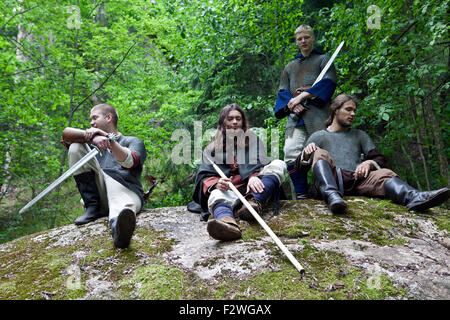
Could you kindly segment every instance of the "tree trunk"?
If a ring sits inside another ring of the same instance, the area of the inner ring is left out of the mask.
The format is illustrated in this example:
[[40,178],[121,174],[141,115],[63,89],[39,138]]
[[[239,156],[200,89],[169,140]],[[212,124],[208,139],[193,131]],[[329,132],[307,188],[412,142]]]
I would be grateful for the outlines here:
[[428,124],[429,124],[433,138],[433,145],[436,151],[437,158],[438,162],[440,175],[444,178],[446,182],[445,184],[448,185],[449,179],[448,164],[448,160],[445,153],[445,144],[443,140],[442,135],[440,123],[435,114],[432,104],[432,97],[426,97],[423,102],[423,106]]

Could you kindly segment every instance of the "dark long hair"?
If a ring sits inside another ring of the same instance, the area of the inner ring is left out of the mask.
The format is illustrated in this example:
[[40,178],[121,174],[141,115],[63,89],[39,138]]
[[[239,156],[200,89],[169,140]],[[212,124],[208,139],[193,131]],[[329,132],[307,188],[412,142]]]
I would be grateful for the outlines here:
[[334,119],[334,118],[336,111],[342,107],[342,105],[349,101],[353,101],[354,102],[356,107],[358,106],[358,102],[356,98],[350,95],[346,94],[339,94],[339,95],[335,97],[331,104],[329,116],[325,122],[325,127],[327,127],[331,125]]
[[233,103],[224,107],[221,112],[219,116],[219,118],[217,126],[217,130],[223,133],[223,136],[226,132],[225,121],[226,120],[228,115],[231,111],[236,110],[241,113],[242,121],[242,128],[245,133],[249,127],[249,124],[246,118],[246,116],[243,110],[239,104],[237,103]]
[[[250,127],[244,111],[238,103],[231,103],[223,108],[220,113],[217,125],[217,130],[215,135],[210,142],[206,148],[209,152],[213,150],[218,151],[218,150],[222,151],[227,155],[227,161],[230,161],[228,157],[232,157],[232,152],[235,148],[239,149],[248,147],[249,141],[252,140],[248,137],[251,136],[256,139],[256,135],[249,129]],[[242,130],[237,135],[233,136],[233,139],[227,139],[227,129],[225,123],[229,113],[234,110],[237,110],[241,114],[242,120]]]

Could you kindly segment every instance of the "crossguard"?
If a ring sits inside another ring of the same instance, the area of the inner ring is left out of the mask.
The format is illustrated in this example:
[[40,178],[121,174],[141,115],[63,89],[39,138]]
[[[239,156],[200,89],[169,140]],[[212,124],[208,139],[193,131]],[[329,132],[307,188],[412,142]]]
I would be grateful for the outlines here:
[[119,135],[118,135],[114,133],[108,133],[107,136],[110,142],[117,141],[119,139]]
[[[112,133],[108,133],[107,136],[110,142],[116,141],[118,140],[120,136],[116,134]],[[94,144],[90,144],[90,147],[96,149],[100,155],[101,157],[102,155],[102,154],[99,148]]]

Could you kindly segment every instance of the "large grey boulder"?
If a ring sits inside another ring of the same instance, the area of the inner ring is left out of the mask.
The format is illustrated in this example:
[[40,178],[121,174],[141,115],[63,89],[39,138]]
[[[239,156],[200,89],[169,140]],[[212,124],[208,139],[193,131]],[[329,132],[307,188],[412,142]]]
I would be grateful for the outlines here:
[[271,205],[264,212],[263,218],[307,271],[302,278],[272,240],[258,224],[239,223],[244,234],[242,241],[222,242],[210,238],[206,231],[206,223],[201,221],[199,215],[187,211],[185,207],[160,208],[143,211],[138,217],[136,230],[130,248],[122,250],[113,247],[106,218],[80,227],[69,225],[31,235],[0,245],[0,299],[450,299],[449,210],[435,208],[419,215],[389,201],[360,197],[347,197],[349,209],[346,215],[332,215],[323,202],[314,200],[298,201],[280,201],[280,215],[273,217]]

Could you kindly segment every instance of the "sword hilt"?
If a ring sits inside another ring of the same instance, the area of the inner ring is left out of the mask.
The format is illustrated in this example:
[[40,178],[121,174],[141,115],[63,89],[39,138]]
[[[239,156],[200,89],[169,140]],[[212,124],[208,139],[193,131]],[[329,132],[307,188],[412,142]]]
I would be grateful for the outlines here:
[[[120,136],[114,133],[109,133],[108,132],[107,137],[110,142],[116,141],[118,140]],[[90,147],[96,149],[98,149],[97,150],[101,157],[102,155],[102,153],[100,149],[94,144],[89,144]]]
[[108,133],[107,136],[110,142],[116,141],[118,140],[120,136],[118,134],[112,133]]
[[304,101],[303,101],[299,103],[301,104],[299,105],[302,105],[306,110],[310,110],[310,108],[306,105]]

